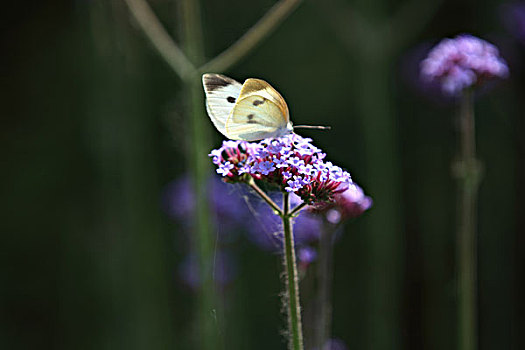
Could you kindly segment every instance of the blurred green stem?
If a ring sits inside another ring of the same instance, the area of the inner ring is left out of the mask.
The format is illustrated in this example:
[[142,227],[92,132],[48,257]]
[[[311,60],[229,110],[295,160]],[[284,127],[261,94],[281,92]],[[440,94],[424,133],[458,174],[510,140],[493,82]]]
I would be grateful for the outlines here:
[[299,5],[302,0],[282,0],[277,3],[253,26],[240,38],[233,44],[220,54],[207,63],[198,70],[202,73],[213,72],[222,72],[227,70],[243,57],[244,57],[266,37],[274,31],[280,23],[286,19],[291,12]]
[[476,229],[477,193],[481,176],[481,169],[480,164],[476,158],[475,129],[473,91],[467,88],[463,94],[460,107],[459,120],[459,146],[460,158],[453,171],[458,179],[458,216],[457,239],[458,287],[458,350],[477,350],[477,287],[477,246]]
[[323,226],[319,243],[319,250],[317,271],[318,288],[315,323],[314,329],[315,333],[314,344],[316,349],[323,349],[331,335],[332,311],[331,294],[333,274],[333,236],[335,231],[332,224],[331,226],[325,219]]
[[[189,149],[190,155],[188,159],[196,198],[195,206],[196,210],[195,221],[195,238],[194,242],[198,257],[201,283],[198,300],[198,325],[195,331],[195,338],[199,349],[217,349],[220,344],[213,315],[216,314],[217,299],[213,277],[213,259],[215,240],[212,234],[209,220],[210,214],[208,203],[207,179],[209,174],[209,163],[206,155],[209,149],[207,133],[209,127],[206,121],[200,77],[197,75],[193,75],[185,81],[188,105],[188,119],[190,128]],[[195,64],[199,64],[204,61],[202,31],[200,8],[198,0],[180,0],[181,15],[180,19],[183,31],[183,48],[188,58]]]
[[128,6],[132,15],[158,52],[175,72],[184,80],[189,79],[196,73],[196,68],[173,40],[156,16],[151,8],[145,0],[124,0]]
[[[137,23],[159,53],[181,79],[191,82],[196,76],[209,72],[221,73],[225,71],[237,63],[257,46],[260,42],[274,31],[292,12],[303,0],[281,0],[270,9],[264,16],[233,44],[220,54],[205,64],[203,58],[195,62],[191,56],[187,57],[169,35],[148,4],[146,0],[124,0],[128,6]],[[184,8],[187,0],[181,0]],[[183,22],[188,22],[183,16]],[[198,21],[200,25],[200,15]]]
[[284,234],[284,243],[283,247],[284,251],[285,279],[286,286],[285,295],[285,300],[287,308],[288,318],[289,349],[294,350],[303,350],[303,341],[300,304],[299,299],[298,274],[297,269],[292,224],[292,216],[290,212],[289,193],[283,193],[283,213],[282,218]]

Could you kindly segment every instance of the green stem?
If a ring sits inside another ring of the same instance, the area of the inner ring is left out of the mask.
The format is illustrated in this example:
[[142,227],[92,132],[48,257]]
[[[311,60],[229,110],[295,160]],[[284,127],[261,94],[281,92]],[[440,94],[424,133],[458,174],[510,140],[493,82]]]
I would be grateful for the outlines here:
[[278,25],[286,19],[300,3],[303,0],[281,0],[276,4],[252,27],[237,41],[223,52],[214,58],[199,69],[200,73],[215,72],[224,72],[244,57],[266,37],[279,26]]
[[316,349],[323,349],[331,334],[332,303],[331,302],[331,288],[333,276],[333,241],[334,227],[327,222],[324,222],[319,243],[319,251],[317,269],[317,279],[319,284],[317,298],[317,311],[315,320],[316,324],[315,329],[315,343]]
[[292,217],[296,216],[302,209],[308,205],[306,202],[302,202],[302,203],[298,205],[292,210],[291,209],[290,216]]
[[124,0],[128,6],[132,15],[147,37],[158,52],[175,72],[184,80],[185,80],[196,74],[196,69],[191,62],[170,36],[164,27],[158,19],[149,5],[145,0]]
[[300,305],[299,299],[298,276],[296,264],[296,260],[293,234],[289,204],[289,193],[283,193],[283,213],[282,217],[284,234],[284,243],[283,247],[284,251],[285,278],[286,278],[285,302],[287,302],[288,321],[289,341],[289,349],[294,350],[303,350],[303,342]]
[[284,214],[283,213],[277,204],[258,186],[257,185],[253,179],[250,179],[248,183],[248,184],[265,202],[275,211],[276,215],[282,216]]
[[463,350],[477,350],[477,270],[476,206],[478,189],[480,177],[480,165],[476,158],[475,131],[473,96],[473,90],[465,90],[461,102],[459,119],[460,153],[460,159],[455,169],[459,184],[458,193],[457,261],[458,265],[458,349]]
[[[195,209],[196,208],[194,225],[195,229],[195,248],[199,264],[199,276],[201,283],[198,295],[197,320],[197,329],[195,329],[195,340],[199,349],[217,349],[220,344],[214,316],[218,311],[218,300],[213,279],[213,259],[215,240],[209,219],[210,211],[208,200],[207,180],[210,173],[208,160],[206,156],[210,148],[207,135],[209,127],[204,109],[204,98],[199,75],[193,74],[185,79],[185,85],[188,104],[188,120],[190,128],[189,146],[190,154],[188,159],[196,197]],[[180,0],[181,23],[183,31],[182,42],[185,53],[190,61],[199,64],[204,61],[201,18],[199,0]]]

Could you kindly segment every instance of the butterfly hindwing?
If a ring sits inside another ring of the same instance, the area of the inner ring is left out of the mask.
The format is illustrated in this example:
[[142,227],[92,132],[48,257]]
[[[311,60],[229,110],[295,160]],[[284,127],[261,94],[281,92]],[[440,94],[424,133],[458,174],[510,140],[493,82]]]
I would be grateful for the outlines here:
[[272,102],[279,108],[281,117],[284,119],[283,123],[286,124],[289,120],[289,113],[287,105],[283,97],[269,84],[265,81],[260,79],[250,78],[245,81],[240,92],[239,101],[249,96],[258,96]]
[[226,122],[232,111],[240,95],[242,87],[242,84],[226,76],[218,74],[204,74],[202,80],[206,95],[206,108],[209,116],[215,126],[219,132],[228,137],[226,133]]
[[240,98],[234,107],[229,118],[226,122],[226,135],[231,139],[240,139],[248,141],[252,141],[268,137],[276,136],[282,128],[286,128],[286,124],[282,115],[281,109],[274,103],[268,99],[257,95],[252,95],[244,98]]
[[248,79],[244,83],[240,94],[237,101],[226,122],[226,136],[232,139],[240,139],[248,141],[258,140],[263,138],[280,136],[287,127],[289,119],[288,108],[284,100],[276,90],[263,80],[255,79]]

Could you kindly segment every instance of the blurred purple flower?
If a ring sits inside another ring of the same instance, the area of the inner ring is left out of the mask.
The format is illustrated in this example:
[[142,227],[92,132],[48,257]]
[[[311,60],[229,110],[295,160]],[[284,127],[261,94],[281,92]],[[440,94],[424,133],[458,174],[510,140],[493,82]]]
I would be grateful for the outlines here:
[[[209,179],[209,187],[208,198],[216,224],[225,231],[237,228],[244,225],[249,214],[246,204],[243,199],[238,193],[239,189],[222,181],[214,176]],[[163,201],[163,206],[166,212],[173,218],[186,225],[190,225],[194,214],[195,206],[195,198],[191,180],[188,176],[184,176],[168,184],[164,192]]]
[[317,251],[313,247],[307,246],[301,246],[297,251],[297,256],[298,266],[299,270],[303,273],[307,270],[311,263],[313,263],[317,258]]
[[334,338],[329,340],[328,340],[326,344],[324,346],[323,350],[348,350],[348,348],[345,343],[342,340]]
[[501,15],[502,21],[508,32],[512,34],[518,41],[525,45],[525,2],[517,2],[505,4],[501,6]]
[[480,86],[487,80],[499,78],[506,78],[508,75],[508,68],[506,63],[499,55],[498,49],[493,45],[472,35],[462,34],[453,39],[444,39],[430,51],[427,58],[422,61],[420,66],[422,78],[427,81],[438,81],[442,90],[451,95],[459,95],[463,89],[475,86]]
[[363,212],[367,210],[371,207],[373,202],[371,198],[365,195],[363,190],[355,183],[349,183],[348,187],[345,191],[340,193],[336,195],[335,199],[336,203],[336,208],[340,211],[342,218],[354,218],[360,216]]
[[[211,207],[213,216],[221,234],[220,238],[225,239],[225,234],[229,233],[234,229],[244,229],[247,233],[248,239],[264,250],[280,252],[281,247],[282,233],[280,229],[281,222],[279,218],[272,213],[270,208],[263,202],[259,200],[255,203],[247,204],[239,192],[241,188],[233,186],[220,180],[216,177],[211,177],[209,185],[209,203]],[[185,176],[170,183],[166,188],[163,199],[165,211],[174,219],[186,226],[191,225],[194,212],[195,200],[192,185],[189,177]],[[302,246],[315,241],[319,238],[321,227],[320,219],[306,212],[302,212],[294,221],[294,237],[297,245]],[[290,198],[292,207],[299,204],[303,201],[293,193]],[[280,206],[282,202],[282,194],[276,192],[271,196]],[[190,276],[186,276],[187,284],[191,284]],[[249,206],[253,206],[253,213],[249,211]]]
[[[224,287],[234,279],[237,273],[236,266],[231,255],[226,253],[224,252],[217,252],[214,262],[213,269],[210,273],[212,273],[215,282],[219,287]],[[183,283],[191,289],[196,290],[200,285],[200,280],[199,265],[196,256],[191,254],[186,256],[186,257],[179,266],[179,276]]]
[[333,224],[337,224],[343,220],[355,218],[361,215],[372,206],[373,202],[371,198],[365,195],[363,190],[356,183],[344,183],[345,190],[336,194],[333,202],[326,204],[310,206],[309,209],[310,211],[325,215],[327,221]]
[[314,248],[307,246],[303,246],[305,247],[301,247],[298,251],[298,260],[303,263],[305,264],[309,264],[313,262],[317,257],[317,252]]
[[330,202],[335,194],[341,191],[340,183],[351,181],[350,174],[339,167],[334,165],[330,162],[324,162],[325,154],[318,148],[311,143],[311,139],[302,137],[296,134],[291,134],[274,139],[267,139],[257,142],[235,141],[230,140],[224,141],[222,147],[211,151],[209,155],[218,167],[217,172],[222,175],[224,180],[228,182],[247,182],[250,177],[267,183],[279,187],[282,192],[294,193],[307,203]]

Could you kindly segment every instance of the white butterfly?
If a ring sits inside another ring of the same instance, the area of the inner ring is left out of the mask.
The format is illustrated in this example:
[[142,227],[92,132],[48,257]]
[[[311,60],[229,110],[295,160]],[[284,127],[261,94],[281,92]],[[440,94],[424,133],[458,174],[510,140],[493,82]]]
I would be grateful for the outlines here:
[[276,138],[293,132],[294,128],[289,119],[289,111],[286,103],[281,95],[269,84],[263,80],[251,78],[246,80],[243,84],[223,75],[209,73],[202,76],[203,85],[206,95],[206,107],[209,116],[218,131],[228,138],[234,140],[256,141],[266,138]]

